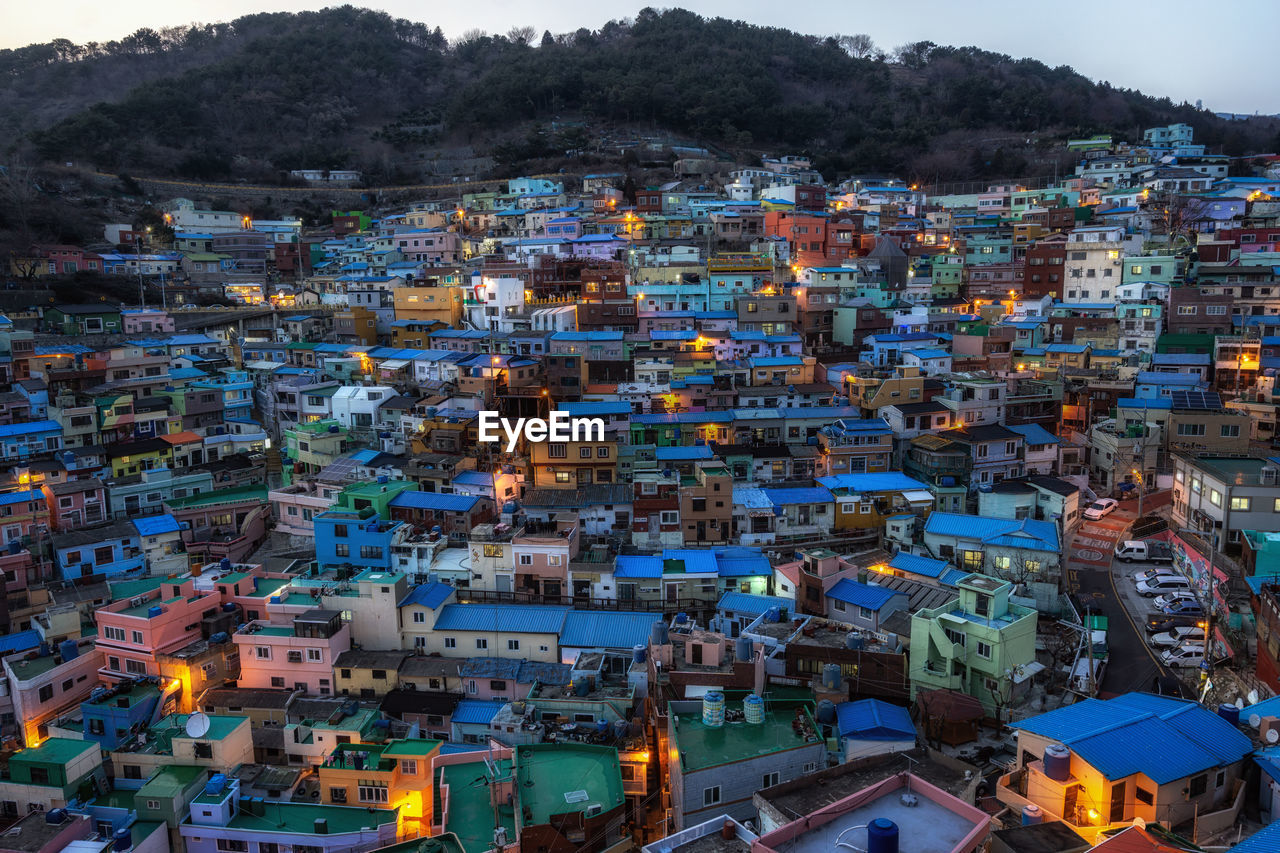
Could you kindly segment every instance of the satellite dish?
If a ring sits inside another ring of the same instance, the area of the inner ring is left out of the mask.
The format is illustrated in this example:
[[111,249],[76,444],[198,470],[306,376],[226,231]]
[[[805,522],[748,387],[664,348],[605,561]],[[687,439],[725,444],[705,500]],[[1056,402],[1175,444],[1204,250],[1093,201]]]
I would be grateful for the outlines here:
[[187,736],[194,738],[199,738],[208,733],[211,724],[210,719],[207,715],[201,712],[196,712],[189,716],[185,725],[185,729]]
[[1245,703],[1243,699],[1238,697],[1235,701],[1235,705],[1237,709],[1242,709],[1245,707]]
[[1256,729],[1260,728],[1261,720],[1261,716],[1255,713],[1250,715],[1247,720],[1249,726]]
[[1272,728],[1265,733],[1265,740],[1270,744],[1275,744],[1280,741],[1280,730]]
[[1247,700],[1250,705],[1257,704],[1259,700],[1258,694],[1256,690],[1251,690],[1247,695]]

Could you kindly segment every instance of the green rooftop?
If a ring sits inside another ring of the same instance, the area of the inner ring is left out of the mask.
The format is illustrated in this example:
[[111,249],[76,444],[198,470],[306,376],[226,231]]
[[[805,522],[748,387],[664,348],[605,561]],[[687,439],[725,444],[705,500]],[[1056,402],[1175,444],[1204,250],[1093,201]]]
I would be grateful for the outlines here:
[[[154,684],[147,683],[140,686],[133,687],[128,693],[118,693],[109,698],[99,699],[93,704],[109,704],[116,707],[133,707],[137,705],[159,697],[160,689]],[[122,699],[126,703],[122,706],[119,704]]]
[[147,799],[145,792],[155,796],[175,796],[209,773],[209,769],[205,767],[188,765],[167,765],[145,782],[138,792],[139,799]]
[[52,764],[64,765],[74,760],[87,751],[96,751],[100,748],[96,742],[76,739],[49,737],[37,747],[27,748],[14,753],[10,758],[9,762]]
[[343,435],[346,431],[339,421],[332,419],[323,419],[316,421],[296,424],[286,430],[287,433],[300,433],[315,436],[329,433],[329,427],[338,427],[338,431],[333,435]]
[[150,608],[159,606],[170,605],[183,601],[183,597],[176,597],[168,599],[162,600],[158,598],[152,599],[137,606],[118,611],[119,614],[133,617],[144,618],[148,618],[149,614]]
[[383,757],[390,756],[421,757],[426,756],[437,750],[442,742],[438,740],[418,738],[410,739],[406,738],[394,741],[386,745],[382,752]]
[[230,828],[275,834],[292,833],[309,836],[314,834],[315,820],[326,819],[329,834],[345,834],[373,828],[398,821],[396,810],[359,807],[352,807],[273,801],[263,801],[264,815],[249,815],[242,805],[233,819],[226,825]]
[[591,805],[598,805],[607,812],[623,804],[624,796],[616,748],[572,743],[544,744],[518,747],[516,760],[519,804],[531,812],[530,826],[548,824],[553,815],[584,811]]
[[233,572],[218,579],[215,583],[222,584],[228,584],[232,585],[251,576],[246,572]]
[[165,579],[161,577],[150,577],[141,579],[109,583],[109,589],[112,600],[132,598],[158,589]]
[[457,836],[451,832],[447,832],[441,835],[425,838],[413,839],[393,845],[377,848],[377,853],[466,853],[465,849]]
[[93,801],[94,806],[123,809],[132,811],[135,807],[135,791],[117,789],[110,792],[96,796]]
[[259,578],[257,589],[248,591],[242,593],[245,597],[266,598],[274,594],[283,587],[287,585],[289,580],[280,578]]
[[257,630],[253,632],[253,636],[285,637],[294,636],[294,629],[289,626],[282,626],[260,625]]
[[217,505],[227,503],[235,503],[255,500],[264,504],[267,500],[268,489],[263,485],[250,485],[235,488],[216,490],[182,498],[173,498],[165,501],[165,505],[171,509],[186,509]]
[[[467,853],[486,853],[491,850],[495,823],[506,828],[509,840],[516,838],[514,809],[509,805],[501,804],[495,810],[491,803],[489,785],[474,785],[476,778],[487,774],[484,763],[478,762],[448,765],[443,768],[444,783],[449,786],[449,809],[446,819],[445,831],[455,834]],[[511,765],[510,760],[496,760],[495,764],[500,774],[510,773]]]
[[808,745],[809,741],[795,733],[792,727],[793,713],[768,711],[761,724],[727,723],[719,727],[704,726],[700,712],[675,714],[674,742],[683,772],[691,772]]
[[10,666],[16,678],[21,681],[26,681],[51,671],[57,664],[53,655],[40,656],[30,659],[23,659],[10,662]]

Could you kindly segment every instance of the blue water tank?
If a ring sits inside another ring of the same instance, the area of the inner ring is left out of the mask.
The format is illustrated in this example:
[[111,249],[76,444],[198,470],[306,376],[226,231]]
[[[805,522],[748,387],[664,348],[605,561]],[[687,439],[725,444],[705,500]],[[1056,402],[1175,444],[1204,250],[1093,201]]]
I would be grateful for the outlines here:
[[1240,716],[1240,709],[1232,704],[1225,703],[1218,706],[1218,715],[1234,727],[1238,727]]
[[664,621],[655,621],[651,627],[650,644],[657,646],[662,646],[668,644],[669,640],[668,627]]
[[113,837],[112,849],[118,853],[125,851],[131,850],[133,846],[130,827],[126,826],[116,830]]
[[860,650],[864,648],[865,642],[864,636],[859,631],[851,631],[846,636],[846,640],[845,645],[848,650]]
[[940,478],[940,485],[944,487],[954,487],[956,484],[956,478],[952,476],[944,476]]
[[216,632],[210,636],[210,642],[214,644],[224,644],[230,641],[230,635],[226,632]]
[[1070,777],[1070,763],[1071,753],[1069,748],[1061,744],[1050,744],[1045,750],[1043,758],[1044,772],[1049,779],[1060,782],[1066,782]]
[[675,617],[675,623],[678,625],[683,625],[688,622],[688,618],[687,613],[683,612],[678,612]]
[[1038,805],[1031,803],[1023,807],[1021,815],[1021,821],[1023,826],[1041,824],[1044,819],[1043,811]]
[[221,773],[214,773],[206,783],[204,791],[207,795],[218,796],[223,792],[227,779],[225,774]]
[[222,606],[222,611],[230,613],[236,611],[237,605],[233,602],[224,602]]
[[381,485],[385,485],[385,484],[389,483],[389,477],[386,475],[379,475],[377,478],[377,483]]
[[21,550],[21,544],[20,540],[10,540],[7,544],[9,554],[13,555],[18,554]]
[[776,623],[781,621],[780,609],[777,607],[771,607],[766,612],[766,622]]
[[823,665],[822,678],[822,684],[825,689],[830,690],[840,690],[842,683],[842,670],[840,664],[828,663]]
[[501,512],[504,514],[513,514],[519,511],[519,504],[514,501],[509,501],[504,503]]
[[46,657],[50,655],[52,651],[50,643],[46,642],[40,642],[38,649],[39,657]]
[[54,808],[45,813],[46,823],[50,825],[60,825],[66,821],[67,817],[67,810],[60,808]]
[[148,609],[148,618],[154,618],[159,616],[164,612],[162,607],[158,606],[153,606]]
[[328,427],[328,432],[332,434],[337,434],[340,430],[340,426],[335,424]]
[[76,640],[72,639],[68,639],[59,644],[59,651],[64,662],[71,661],[79,656],[79,648]]
[[868,840],[867,847],[867,853],[898,853],[899,847],[899,828],[893,821],[883,818],[876,818],[867,825]]
[[825,725],[830,725],[835,723],[837,718],[837,708],[834,702],[827,699],[823,699],[818,702],[816,710],[816,719],[818,723]]
[[641,644],[638,644],[633,647],[633,663],[643,663],[646,661],[647,653],[647,647]]
[[596,727],[599,734],[604,734],[610,729],[610,724],[608,720],[602,719],[597,721]]
[[220,560],[219,566],[221,570],[226,571],[230,571],[232,567],[232,561],[228,558],[225,557]]

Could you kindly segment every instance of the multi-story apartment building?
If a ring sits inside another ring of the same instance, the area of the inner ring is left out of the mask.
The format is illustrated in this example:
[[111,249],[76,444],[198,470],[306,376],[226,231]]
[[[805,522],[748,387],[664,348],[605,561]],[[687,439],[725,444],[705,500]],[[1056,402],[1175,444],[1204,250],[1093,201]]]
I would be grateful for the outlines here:
[[315,695],[330,695],[334,693],[334,665],[339,656],[351,647],[351,628],[342,621],[342,612],[316,608],[293,617],[291,624],[281,625],[258,621],[251,622],[236,632],[232,638],[240,653],[240,686],[253,689],[272,688],[288,688]]

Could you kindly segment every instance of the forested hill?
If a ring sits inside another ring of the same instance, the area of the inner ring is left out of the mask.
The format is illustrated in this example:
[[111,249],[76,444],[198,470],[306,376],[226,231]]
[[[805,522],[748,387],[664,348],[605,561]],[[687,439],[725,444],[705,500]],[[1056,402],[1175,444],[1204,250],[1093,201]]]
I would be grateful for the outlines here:
[[317,12],[256,14],[221,24],[137,33],[116,43],[82,45],[61,41],[0,52],[0,131],[7,158],[17,150],[33,160],[75,161],[102,169],[213,179],[273,175],[294,168],[358,168],[381,180],[410,177],[404,165],[435,145],[467,145],[510,161],[590,148],[601,132],[665,132],[735,153],[765,150],[812,153],[826,170],[895,170],[945,179],[1017,174],[1027,151],[1069,136],[1109,132],[1130,139],[1144,127],[1181,121],[1194,125],[1198,140],[1232,155],[1277,148],[1275,120],[1226,121],[1206,111],[1093,82],[1069,69],[977,50],[920,43],[883,53],[863,38],[821,38],[674,10],[641,12],[636,19],[560,35],[520,30],[494,36],[473,32],[451,43],[430,22],[415,23],[351,6]]

